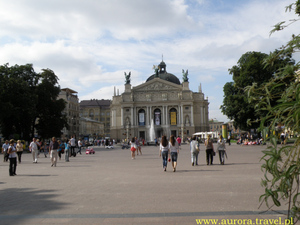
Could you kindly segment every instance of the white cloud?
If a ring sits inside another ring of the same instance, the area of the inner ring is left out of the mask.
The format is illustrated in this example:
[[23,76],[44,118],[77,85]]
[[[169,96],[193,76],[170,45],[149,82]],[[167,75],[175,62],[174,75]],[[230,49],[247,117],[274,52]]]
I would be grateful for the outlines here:
[[120,87],[120,92],[124,85],[124,72],[132,71],[132,86],[140,84],[153,74],[152,65],[160,63],[162,53],[167,64],[167,71],[176,75],[181,80],[181,69],[189,69],[190,89],[197,91],[199,83],[203,84],[203,92],[211,100],[211,112],[217,119],[217,114],[223,118],[217,106],[221,104],[223,99],[222,86],[232,78],[228,74],[228,69],[235,65],[242,54],[248,51],[259,51],[267,53],[284,44],[295,30],[294,26],[269,37],[269,32],[276,23],[293,17],[294,13],[285,13],[286,2],[278,0],[252,1],[243,1],[233,0],[229,1],[187,0],[154,0],[150,1],[132,0],[125,1],[121,0],[97,1],[66,0],[62,1],[56,0],[13,0],[15,1],[0,1],[0,65],[9,62],[10,65],[32,63],[38,72],[43,68],[50,68],[57,74],[62,87],[69,87],[79,92],[80,98],[111,98],[114,86]]

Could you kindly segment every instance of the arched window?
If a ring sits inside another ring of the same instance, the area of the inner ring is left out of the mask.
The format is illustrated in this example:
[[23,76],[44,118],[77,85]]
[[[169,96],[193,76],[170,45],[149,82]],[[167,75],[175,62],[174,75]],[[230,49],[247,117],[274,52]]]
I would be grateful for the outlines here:
[[144,109],[140,109],[138,112],[138,120],[139,126],[145,126],[145,110]]
[[161,110],[157,108],[157,109],[154,110],[154,124],[157,125],[161,125]]
[[177,110],[175,108],[171,108],[170,111],[170,118],[169,116],[170,120],[170,125],[177,125]]

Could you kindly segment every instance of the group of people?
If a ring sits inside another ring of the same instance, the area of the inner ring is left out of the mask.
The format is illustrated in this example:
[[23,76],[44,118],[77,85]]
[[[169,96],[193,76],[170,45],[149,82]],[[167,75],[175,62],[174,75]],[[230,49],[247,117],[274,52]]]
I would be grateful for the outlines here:
[[[168,141],[166,136],[162,136],[159,148],[159,156],[162,157],[163,167],[163,171],[167,171],[167,165],[168,161],[172,163],[173,172],[176,172],[177,160],[179,153],[180,145],[181,143],[171,134],[169,141]],[[192,166],[198,165],[198,157],[200,150],[200,146],[196,136],[193,136],[191,140],[190,145],[191,158]],[[215,154],[213,142],[210,135],[207,136],[209,137],[205,140],[206,158],[207,165],[213,165],[213,158]],[[225,156],[227,156],[226,149],[226,140],[220,134],[217,144],[217,150],[219,154],[220,164],[223,165],[225,164]]]
[[[213,158],[216,154],[215,150],[214,149],[213,140],[211,139],[211,135],[208,135],[206,140],[205,141],[206,159],[207,165],[213,165]],[[198,155],[200,151],[200,146],[198,141],[197,141],[195,136],[194,136],[191,141],[190,146],[191,154],[192,166],[197,165],[198,165]],[[225,154],[227,157],[226,148],[226,141],[221,134],[217,142],[217,149],[219,156],[220,164],[223,165],[225,164]]]
[[[33,163],[37,163],[39,155],[42,149],[46,158],[49,151],[50,156],[51,167],[56,167],[58,159],[61,159],[63,153],[65,156],[65,161],[69,163],[69,156],[76,156],[75,148],[76,146],[76,141],[74,137],[64,142],[53,137],[50,143],[40,142],[39,139],[33,138],[32,141],[29,145],[29,151],[31,152],[33,159]],[[4,156],[4,162],[7,162],[9,159],[9,176],[16,176],[17,158],[19,163],[21,163],[21,158],[24,148],[22,143],[19,139],[16,144],[14,139],[9,140],[11,141],[6,140],[2,147],[2,152]],[[77,153],[81,154],[82,143],[80,139],[78,141],[78,149]]]
[[140,155],[142,155],[142,154],[140,142],[137,137],[133,137],[130,143],[131,145],[131,155],[132,159],[135,159],[135,153],[136,151],[138,156],[140,152]]

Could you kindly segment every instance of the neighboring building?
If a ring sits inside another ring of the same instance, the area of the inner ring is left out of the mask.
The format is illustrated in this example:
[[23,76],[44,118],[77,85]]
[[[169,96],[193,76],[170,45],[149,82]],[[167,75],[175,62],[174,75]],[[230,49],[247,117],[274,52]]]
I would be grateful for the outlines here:
[[79,136],[79,100],[77,94],[77,92],[71,89],[67,88],[63,88],[59,94],[59,98],[65,100],[67,104],[66,103],[66,107],[63,112],[66,115],[69,126],[69,129],[65,128],[62,131],[62,138],[69,138],[74,135],[75,135],[77,139]]
[[83,138],[84,136],[88,136],[90,138],[96,139],[100,137],[104,137],[105,132],[104,131],[104,124],[98,121],[87,118],[81,117],[80,120],[80,127],[79,131],[80,133],[80,137]]
[[[80,117],[89,118],[92,120],[94,120],[102,123],[104,127],[104,134],[103,132],[104,137],[110,137],[110,108],[111,100],[103,100],[105,99],[100,100],[94,99],[90,99],[92,100],[84,100],[80,102]],[[101,131],[97,132],[95,133],[101,133],[99,132]]]
[[209,119],[209,123],[210,131],[213,132],[218,132],[219,135],[222,134],[222,126],[224,123],[225,122],[221,122],[217,120],[211,119],[210,121]]
[[217,120],[211,119],[210,121],[209,119],[209,123],[210,131],[213,132],[218,132],[219,135],[222,134],[222,125],[227,124],[227,131],[231,134],[232,138],[234,136],[236,136],[241,133],[241,130],[238,128],[236,129],[233,124],[234,122],[235,121],[231,121],[224,123],[226,122],[221,122]]
[[184,138],[189,137],[196,132],[209,131],[208,116],[208,100],[205,99],[200,86],[198,92],[192,92],[189,88],[189,83],[187,77],[187,73],[185,73],[185,80],[181,83],[176,76],[166,71],[166,64],[162,61],[158,66],[155,73],[148,78],[145,83],[132,87],[128,78],[126,79],[125,92],[120,95],[114,94],[111,106],[111,137],[118,139],[129,139],[133,137],[143,138],[147,141],[153,141],[155,137],[160,137],[163,135],[171,136],[170,135],[180,136]]

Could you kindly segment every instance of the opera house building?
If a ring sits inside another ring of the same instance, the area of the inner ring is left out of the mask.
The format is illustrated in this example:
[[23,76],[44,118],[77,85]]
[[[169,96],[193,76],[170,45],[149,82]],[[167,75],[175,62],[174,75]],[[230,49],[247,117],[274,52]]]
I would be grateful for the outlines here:
[[155,137],[161,137],[163,134],[168,136],[172,135],[179,136],[184,139],[192,136],[193,133],[209,131],[208,114],[208,98],[206,100],[200,84],[198,92],[194,92],[189,89],[188,72],[183,73],[183,79],[182,84],[176,76],[166,71],[166,65],[163,60],[155,69],[155,73],[148,78],[145,83],[133,87],[130,83],[130,75],[125,76],[126,80],[125,85],[125,91],[121,94],[114,92],[110,108],[111,116],[110,126],[111,137],[121,140],[131,140],[132,137],[143,139],[147,142],[153,141]]

